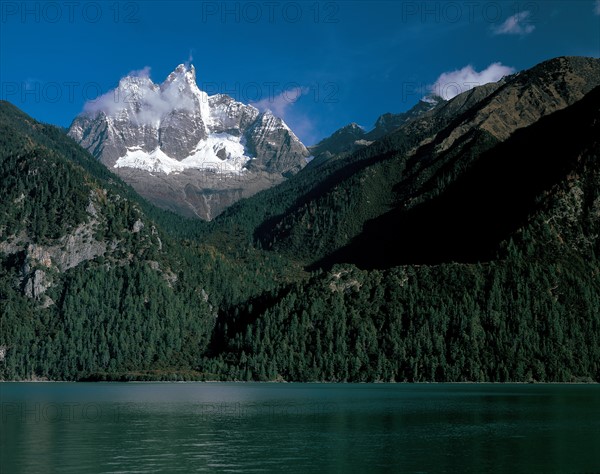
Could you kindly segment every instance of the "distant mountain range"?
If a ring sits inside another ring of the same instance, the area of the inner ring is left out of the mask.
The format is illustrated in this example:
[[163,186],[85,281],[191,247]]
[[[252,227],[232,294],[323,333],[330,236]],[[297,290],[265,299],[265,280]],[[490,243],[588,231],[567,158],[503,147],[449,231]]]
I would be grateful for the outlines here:
[[419,101],[416,105],[407,112],[398,114],[386,113],[380,116],[377,120],[372,130],[367,131],[355,123],[352,123],[336,131],[331,136],[324,139],[314,146],[309,147],[310,152],[314,155],[315,163],[325,160],[335,155],[352,152],[362,147],[368,146],[377,140],[389,134],[398,129],[407,122],[420,116],[426,112],[432,110],[435,106],[444,101],[441,97],[431,96]]
[[[0,104],[0,379],[130,380],[467,381],[600,381],[600,78],[600,59],[562,56],[450,99],[422,102],[406,114],[384,114],[369,132],[353,123],[307,150],[279,119],[220,95],[203,104],[191,70],[182,65],[159,87],[143,76],[122,80],[119,91],[137,97],[133,105],[99,101],[96,109],[76,119],[68,133],[92,152],[93,156],[57,128],[39,123],[5,101]],[[248,190],[232,193],[233,174],[241,175],[239,189],[252,180],[265,184],[264,191],[240,200]],[[198,181],[215,155],[226,171],[209,183]],[[153,202],[178,214],[150,205],[136,190]]]

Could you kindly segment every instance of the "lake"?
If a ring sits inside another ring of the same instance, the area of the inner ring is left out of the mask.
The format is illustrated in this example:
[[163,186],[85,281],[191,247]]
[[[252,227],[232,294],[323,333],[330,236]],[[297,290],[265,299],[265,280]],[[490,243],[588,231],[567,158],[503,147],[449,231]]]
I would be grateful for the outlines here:
[[389,472],[407,473],[426,472],[600,472],[600,386],[591,385],[392,384],[272,384],[250,383],[0,383],[1,418],[0,473],[169,473],[218,472],[325,472],[348,473]]

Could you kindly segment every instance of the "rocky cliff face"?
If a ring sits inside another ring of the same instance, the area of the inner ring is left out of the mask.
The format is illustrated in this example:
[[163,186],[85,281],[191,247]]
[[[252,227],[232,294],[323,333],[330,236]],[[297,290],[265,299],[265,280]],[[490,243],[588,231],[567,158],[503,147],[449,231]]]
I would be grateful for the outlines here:
[[[56,239],[40,241],[26,232],[5,236],[0,243],[0,256],[9,256],[19,266],[18,279],[15,283],[25,296],[40,302],[41,306],[46,307],[55,304],[46,294],[47,290],[53,287],[60,279],[60,275],[75,267],[99,257],[105,257],[114,264],[128,264],[133,256],[122,239],[114,238],[110,240],[98,237],[106,232],[110,218],[105,215],[107,207],[113,206],[124,200],[119,195],[110,195],[104,190],[90,191],[89,202],[86,211],[86,222],[82,223],[66,234]],[[136,234],[136,238],[143,243],[140,248],[154,248],[161,251],[162,244],[154,226],[146,227],[139,217],[123,235]],[[137,215],[142,215],[140,210],[135,205],[132,211]]]
[[179,65],[161,85],[154,84],[147,76],[128,76],[122,79],[116,89],[88,105],[86,110],[71,125],[69,135],[129,183],[143,196],[158,206],[189,216],[211,219],[233,202],[279,182],[286,176],[296,173],[305,166],[308,150],[283,121],[268,111],[261,112],[255,107],[238,102],[224,94],[209,96],[197,87],[194,66]]

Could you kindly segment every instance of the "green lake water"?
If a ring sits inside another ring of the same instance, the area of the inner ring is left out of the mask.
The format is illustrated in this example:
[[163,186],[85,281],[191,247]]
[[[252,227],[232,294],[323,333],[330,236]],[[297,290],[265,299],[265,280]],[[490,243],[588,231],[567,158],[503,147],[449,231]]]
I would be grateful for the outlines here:
[[320,472],[353,473],[386,472],[410,473],[423,472],[483,473],[488,472],[576,472],[583,473],[600,472],[600,385],[380,384],[145,383],[0,383],[0,473],[67,473]]

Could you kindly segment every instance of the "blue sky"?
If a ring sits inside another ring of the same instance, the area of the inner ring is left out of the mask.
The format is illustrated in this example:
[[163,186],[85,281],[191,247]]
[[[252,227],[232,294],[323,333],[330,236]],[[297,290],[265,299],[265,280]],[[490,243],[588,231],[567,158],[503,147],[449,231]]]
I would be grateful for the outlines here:
[[279,113],[308,146],[352,121],[369,129],[381,113],[407,111],[433,84],[451,96],[453,89],[491,80],[508,71],[526,69],[546,59],[563,55],[600,56],[600,0],[488,1],[261,1],[239,2],[215,1],[121,1],[27,2],[3,0],[0,4],[0,97],[17,105],[36,119],[61,126],[68,126],[87,101],[111,90],[126,73],[149,67],[152,80],[160,84],[178,64],[191,61],[196,68],[198,85],[209,93],[226,92],[238,100],[255,103]]

